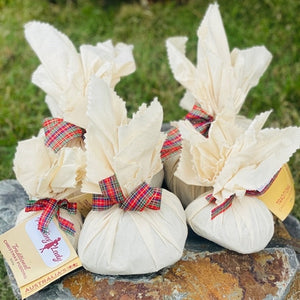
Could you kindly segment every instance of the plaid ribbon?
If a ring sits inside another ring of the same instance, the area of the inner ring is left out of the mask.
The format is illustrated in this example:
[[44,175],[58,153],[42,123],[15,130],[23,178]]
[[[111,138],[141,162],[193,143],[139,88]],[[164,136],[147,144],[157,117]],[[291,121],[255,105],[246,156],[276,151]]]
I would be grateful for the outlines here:
[[161,152],[161,157],[162,161],[164,161],[171,156],[176,154],[179,153],[182,148],[181,142],[182,140],[181,135],[178,129],[179,128],[170,128],[172,129],[168,130],[166,140],[165,140],[162,148],[160,154]]
[[111,176],[99,182],[99,185],[101,189],[103,194],[93,194],[93,210],[104,210],[108,209],[114,205],[118,204],[120,208],[126,211],[142,211],[146,208],[156,210],[160,210],[161,198],[161,188],[154,188],[150,186],[144,182],[137,187],[128,197],[125,197],[122,191],[118,181],[116,175]]
[[[232,204],[232,202],[235,196],[235,194],[233,194],[222,203],[213,209],[212,208],[211,215],[211,220],[228,209]],[[278,175],[280,171],[280,169],[272,178],[268,184],[260,191],[256,190],[246,190],[246,191],[245,195],[250,196],[258,196],[263,194],[268,190],[275,180]],[[206,196],[206,200],[210,203],[215,203],[216,199],[212,194],[210,194]]]
[[258,196],[264,194],[270,187],[273,183],[277,177],[281,169],[272,177],[272,178],[268,184],[260,191],[256,190],[247,190],[246,193],[247,196]]
[[212,116],[208,114],[202,109],[200,105],[196,104],[195,104],[190,112],[186,115],[185,119],[189,120],[196,130],[201,134],[206,137],[208,137],[208,132],[212,121],[214,120]]
[[65,209],[71,214],[75,214],[77,209],[77,203],[71,203],[66,199],[60,200],[58,201],[52,198],[48,198],[44,199],[36,200],[29,200],[25,208],[25,212],[38,211],[43,211],[39,219],[38,228],[41,232],[46,233],[48,229],[49,224],[53,218],[56,213],[60,228],[69,234],[74,235],[75,231],[74,224],[71,222],[65,219],[60,216],[60,208]]
[[73,139],[78,137],[82,137],[85,132],[85,130],[73,124],[67,122],[60,118],[46,118],[43,123],[43,126],[45,134],[45,145],[52,148],[57,153],[62,147]]
[[[232,202],[235,196],[235,194],[233,194],[222,203],[211,210],[211,220],[212,220],[217,216],[227,210],[232,204]],[[216,199],[212,194],[210,194],[206,196],[206,200],[210,203],[215,203]]]
[[[196,130],[201,134],[206,137],[208,137],[208,134],[211,123],[213,121],[213,117],[205,112],[198,104],[194,104],[193,108],[185,117],[186,120],[189,120]],[[168,158],[180,152],[182,148],[181,144],[182,140],[179,130],[176,128],[171,128],[167,133],[167,137],[165,141],[161,150],[161,158],[163,162]]]

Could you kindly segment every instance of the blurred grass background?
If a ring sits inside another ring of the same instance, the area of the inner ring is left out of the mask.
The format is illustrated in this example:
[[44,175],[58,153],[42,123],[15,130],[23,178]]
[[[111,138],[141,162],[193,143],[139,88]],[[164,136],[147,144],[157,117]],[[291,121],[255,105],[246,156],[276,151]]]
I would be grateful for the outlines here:
[[[130,114],[143,102],[150,102],[156,95],[163,105],[165,122],[182,118],[186,113],[177,106],[184,90],[173,78],[167,60],[165,45],[166,38],[178,35],[188,36],[187,55],[195,63],[197,42],[196,31],[210,1],[191,0],[179,1],[152,1],[90,0],[64,1],[4,0],[0,0],[0,162],[0,180],[14,177],[12,169],[12,161],[17,141],[36,135],[44,118],[49,115],[44,99],[44,93],[31,83],[31,75],[38,65],[39,61],[25,40],[23,32],[23,24],[31,20],[38,20],[50,23],[69,37],[77,47],[82,44],[94,44],[111,38],[114,43],[123,42],[134,45],[134,54],[138,70],[133,74],[122,79],[115,89],[126,102]],[[273,55],[273,60],[257,86],[251,90],[242,109],[241,114],[252,118],[255,114],[272,108],[273,112],[266,126],[281,127],[295,125],[300,126],[300,61],[299,57],[300,41],[300,2],[292,0],[272,0],[252,1],[218,0],[230,47],[245,48],[257,45],[265,45]],[[295,180],[296,196],[296,204],[292,213],[300,219],[300,151],[298,151],[289,162]],[[8,284],[5,270],[1,260],[0,269],[0,299],[14,299]]]

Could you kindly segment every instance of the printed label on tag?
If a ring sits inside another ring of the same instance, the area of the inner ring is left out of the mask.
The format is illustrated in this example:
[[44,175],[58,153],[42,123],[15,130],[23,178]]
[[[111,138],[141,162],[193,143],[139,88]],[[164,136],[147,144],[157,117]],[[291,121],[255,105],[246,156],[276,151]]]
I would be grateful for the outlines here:
[[92,208],[93,196],[92,194],[83,194],[70,198],[68,198],[68,201],[73,203],[77,203],[77,208],[83,217],[86,217],[89,212],[90,212]]
[[49,225],[47,234],[43,234],[37,228],[37,223],[41,214],[36,215],[13,228],[0,236],[0,250],[10,267],[14,275],[20,290],[22,298],[28,297],[62,276],[80,267],[81,263],[75,251],[66,236],[60,229],[56,220],[51,221]]
[[256,196],[265,203],[269,210],[281,220],[283,221],[290,213],[294,205],[295,201],[295,197],[294,182],[289,168],[286,163],[281,169],[278,174],[274,181],[271,185],[262,195]]
[[34,245],[37,251],[47,266],[52,268],[67,260],[70,255],[70,250],[58,229],[52,221],[48,227],[48,233],[43,233],[37,229],[38,224],[40,215],[36,217],[28,222],[27,222],[25,227],[26,231]]

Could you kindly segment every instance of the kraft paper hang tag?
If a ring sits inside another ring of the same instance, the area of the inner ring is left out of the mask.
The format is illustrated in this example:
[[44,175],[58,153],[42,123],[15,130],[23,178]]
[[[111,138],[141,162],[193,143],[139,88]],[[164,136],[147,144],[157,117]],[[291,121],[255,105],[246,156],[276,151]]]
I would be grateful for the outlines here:
[[295,195],[294,182],[288,165],[284,164],[273,182],[267,190],[262,194],[257,197],[264,202],[270,211],[282,221],[288,216],[292,209],[294,205],[295,201]]
[[59,228],[58,224],[56,220],[51,221],[48,228],[48,232],[44,234],[37,229],[40,213],[13,228],[0,236],[0,250],[12,270],[21,293],[22,299],[26,298],[35,293],[54,281],[66,274],[82,266],[78,256],[63,232]]
[[93,196],[93,194],[90,194],[86,193],[88,194],[83,194],[70,198],[68,198],[68,201],[73,203],[77,203],[77,208],[83,217],[86,217],[92,208]]

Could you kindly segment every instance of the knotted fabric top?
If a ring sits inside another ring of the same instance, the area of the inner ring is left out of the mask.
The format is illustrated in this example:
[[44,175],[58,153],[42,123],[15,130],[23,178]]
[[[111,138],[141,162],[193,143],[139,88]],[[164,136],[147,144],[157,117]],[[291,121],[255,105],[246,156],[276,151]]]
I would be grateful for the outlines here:
[[[208,134],[211,123],[214,120],[212,116],[208,114],[203,110],[199,104],[195,104],[192,109],[185,117],[185,119],[190,121],[194,128],[201,134],[206,137],[208,137]],[[163,161],[168,158],[172,155],[179,153],[182,147],[181,145],[182,141],[181,135],[178,128],[172,128],[167,132],[167,137],[163,145],[161,152],[161,158]]]
[[77,210],[77,204],[69,202],[67,199],[60,200],[56,200],[52,198],[48,198],[44,199],[36,200],[29,200],[25,208],[25,212],[38,211],[43,211],[39,219],[38,228],[41,232],[46,233],[48,229],[49,224],[56,214],[59,224],[60,228],[64,230],[67,233],[74,235],[75,231],[76,231],[73,223],[65,219],[60,216],[60,208],[65,209],[71,214],[75,214]]
[[118,203],[120,208],[126,211],[142,211],[146,208],[156,210],[160,210],[161,198],[161,188],[154,188],[150,186],[145,182],[141,184],[133,191],[132,191],[128,197],[125,197],[122,191],[116,175],[113,175],[101,181],[100,180],[99,185],[103,194],[93,194],[93,210],[103,210],[108,209],[114,205]]
[[43,123],[43,126],[45,134],[45,145],[52,148],[57,153],[62,147],[75,138],[82,137],[85,132],[85,130],[73,124],[67,122],[60,118],[46,118]]
[[[233,194],[222,202],[220,205],[218,205],[211,210],[211,220],[228,209],[232,204],[232,202],[235,196],[235,194]],[[275,180],[278,175],[280,171],[280,169],[272,178],[268,184],[261,190],[260,191],[256,190],[246,190],[246,191],[245,195],[250,196],[258,196],[264,194],[271,186]],[[213,203],[217,200],[216,199],[212,194],[208,194],[205,198],[209,203]]]

